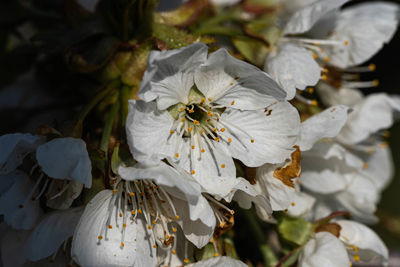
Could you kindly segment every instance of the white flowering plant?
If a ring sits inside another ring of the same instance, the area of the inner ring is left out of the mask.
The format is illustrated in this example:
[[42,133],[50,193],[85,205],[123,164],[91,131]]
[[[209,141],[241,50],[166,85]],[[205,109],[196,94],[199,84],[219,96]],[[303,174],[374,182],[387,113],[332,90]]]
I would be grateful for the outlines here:
[[52,0],[34,1],[14,0],[1,2],[2,25],[0,59],[4,61],[0,76],[0,106],[3,127],[0,138],[0,250],[1,266],[204,266],[278,266],[331,267],[365,266],[389,266],[389,249],[371,226],[388,217],[393,229],[387,231],[399,235],[399,221],[389,215],[379,213],[377,207],[394,174],[391,151],[387,141],[389,130],[400,113],[400,96],[375,89],[372,94],[366,88],[380,89],[378,79],[364,79],[377,68],[370,60],[393,38],[398,26],[400,5],[383,1],[355,2],[348,0],[192,0],[181,1],[147,0]]

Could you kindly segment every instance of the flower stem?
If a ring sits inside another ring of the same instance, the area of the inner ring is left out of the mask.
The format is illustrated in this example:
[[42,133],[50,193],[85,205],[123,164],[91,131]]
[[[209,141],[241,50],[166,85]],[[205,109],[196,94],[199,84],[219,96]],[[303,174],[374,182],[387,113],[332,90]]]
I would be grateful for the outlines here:
[[120,110],[120,101],[117,100],[112,106],[107,116],[107,118],[105,122],[103,133],[101,139],[100,145],[100,149],[104,151],[106,156],[108,155],[108,147],[110,136],[112,132],[113,126],[115,119],[118,115],[118,111]]
[[263,258],[264,264],[264,266],[268,267],[272,267],[277,265],[279,261],[272,248],[268,243],[266,239],[265,233],[262,230],[258,222],[256,217],[252,211],[250,210],[243,210],[244,216],[243,216],[246,220],[252,233],[254,238],[257,243]]

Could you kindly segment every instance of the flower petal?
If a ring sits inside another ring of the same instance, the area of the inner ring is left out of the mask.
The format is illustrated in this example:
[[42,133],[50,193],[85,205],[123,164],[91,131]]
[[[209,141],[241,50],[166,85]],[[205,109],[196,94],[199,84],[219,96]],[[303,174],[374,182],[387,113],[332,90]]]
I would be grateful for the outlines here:
[[27,154],[34,151],[40,144],[44,142],[44,138],[28,134],[14,133],[16,134],[7,134],[0,137],[0,152],[1,150],[0,159],[0,174],[5,174],[10,172],[16,169],[20,165]]
[[293,98],[296,93],[296,89],[303,90],[308,86],[312,86],[318,83],[321,76],[321,68],[314,59],[311,52],[302,47],[288,43],[280,45],[276,54],[270,54],[267,59],[264,68],[282,87],[287,93],[286,99],[289,100]]
[[221,116],[220,122],[226,125],[227,131],[226,135],[233,138],[228,147],[233,157],[242,161],[246,166],[253,167],[257,167],[265,163],[280,163],[290,157],[298,135],[300,126],[300,120],[297,110],[290,104],[286,102],[277,102],[267,107],[265,110],[243,111],[227,108]]
[[345,105],[350,107],[359,102],[363,100],[364,97],[361,91],[357,89],[343,87],[339,88],[336,88],[325,82],[320,82],[316,88],[318,95],[323,103],[328,106],[341,105],[339,104]]
[[104,190],[99,193],[88,203],[75,231],[72,243],[72,250],[71,255],[75,262],[82,266],[155,266],[156,262],[156,252],[151,243],[155,241],[149,239],[143,220],[139,217],[134,221],[128,220],[125,235],[124,246],[122,249],[121,245],[123,218],[112,214],[111,219],[111,224],[113,228],[108,230],[107,239],[105,236],[100,241],[98,237],[104,233],[104,229],[110,212],[109,208],[113,193],[111,190]]
[[326,138],[331,138],[336,136],[340,131],[345,124],[347,120],[349,108],[342,105],[337,105],[329,108],[320,113],[316,114],[305,121],[301,124],[299,145],[301,150],[304,151],[310,150],[315,143],[321,139]]
[[[175,151],[168,151],[175,147],[174,145],[174,140],[168,140],[173,122],[172,116],[166,111],[159,111],[154,102],[148,103],[141,101],[129,101],[129,113],[127,119],[126,127],[128,144],[129,144],[130,150],[136,160],[145,163],[157,163],[166,156],[172,156]],[[171,138],[175,138],[177,136],[172,134]]]
[[27,258],[32,261],[36,261],[45,258],[54,254],[67,239],[73,235],[76,226],[83,212],[82,206],[64,211],[58,211],[50,213],[44,217],[38,225],[34,229],[26,243]]
[[[80,183],[73,180],[68,184],[68,187],[62,194],[55,198],[51,198],[57,195],[60,191],[60,187],[50,185],[48,190],[47,193],[49,197],[46,202],[46,205],[51,208],[60,210],[64,210],[69,208],[73,202],[81,193],[83,189],[83,184]],[[63,181],[52,180],[54,181],[51,181],[55,183],[59,182],[63,185]]]
[[195,74],[195,82],[198,88],[204,95],[207,99],[211,99],[215,103],[244,110],[253,110],[263,108],[267,105],[279,100],[281,101],[285,99],[285,93],[270,76],[256,67],[245,62],[234,58],[224,49],[220,49],[210,55],[206,63],[202,64]]
[[373,94],[368,96],[361,102],[352,107],[354,111],[348,116],[348,120],[337,138],[342,142],[346,144],[354,144],[362,141],[369,137],[372,134],[380,130],[389,128],[393,123],[393,112],[395,111],[400,112],[400,97],[394,96],[390,96],[381,92],[380,94]]
[[320,232],[316,233],[315,237],[308,241],[304,247],[299,257],[298,264],[299,267],[318,267],[322,266],[327,267],[350,266],[350,262],[344,245],[340,241],[340,240],[330,233],[326,232]]
[[39,201],[32,200],[29,196],[31,192],[34,187],[34,182],[29,179],[28,175],[21,171],[16,171],[8,175],[13,175],[13,183],[9,190],[3,194],[0,198],[0,214],[4,214],[4,221],[8,224],[15,229],[22,229],[27,230],[33,228],[39,220],[43,213],[40,207]]
[[312,196],[310,195],[296,190],[292,196],[292,202],[296,205],[290,205],[288,208],[288,213],[290,216],[299,217],[307,216],[309,214],[313,207],[316,202],[316,199]]
[[355,246],[359,248],[358,254],[362,261],[369,261],[376,257],[381,257],[381,263],[385,266],[387,266],[387,262],[389,257],[389,253],[387,248],[383,242],[376,233],[366,226],[360,223],[353,221],[344,220],[334,221],[341,226],[340,237],[339,237],[346,245],[350,245]]
[[193,267],[241,267],[247,267],[247,265],[241,261],[228,257],[224,256],[220,256],[222,257],[214,257],[204,260],[198,262],[188,266]]
[[86,149],[86,145],[84,141],[80,139],[72,138],[56,138],[38,147],[36,154],[36,158],[38,163],[46,174],[51,177],[57,179],[74,180],[86,185],[86,188],[90,188],[92,183],[91,166],[90,158]]
[[329,12],[340,7],[345,3],[350,0],[334,0],[336,1],[328,0],[320,0],[312,3],[302,8],[292,15],[292,16],[287,23],[283,31],[283,34],[298,34],[306,32],[312,28],[316,22]]
[[180,49],[164,51],[152,51],[148,60],[148,65],[143,77],[138,95],[143,100],[148,102],[156,99],[158,108],[163,110],[179,102],[186,103],[189,92],[194,82],[193,79],[193,70],[206,60],[208,49],[206,45],[202,43],[197,43]]
[[345,9],[338,14],[336,26],[328,39],[346,42],[347,45],[340,45],[328,47],[324,51],[330,59],[330,63],[338,67],[343,68],[360,64],[368,60],[380,50],[393,36],[397,28],[399,7],[393,3],[387,3],[380,2],[376,3],[366,3],[353,6]]

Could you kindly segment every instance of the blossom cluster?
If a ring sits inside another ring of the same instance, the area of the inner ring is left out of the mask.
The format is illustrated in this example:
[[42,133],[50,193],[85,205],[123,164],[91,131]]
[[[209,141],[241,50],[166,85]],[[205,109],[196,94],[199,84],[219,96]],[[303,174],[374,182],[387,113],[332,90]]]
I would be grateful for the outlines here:
[[[388,262],[388,249],[376,233],[366,225],[378,222],[375,214],[382,192],[390,182],[393,172],[390,149],[384,140],[385,132],[394,122],[394,114],[400,111],[400,97],[383,93],[364,95],[361,88],[377,86],[377,81],[360,81],[358,73],[375,70],[375,65],[364,66],[395,34],[399,17],[399,5],[382,2],[372,2],[342,7],[348,0],[325,0],[309,1],[279,0],[280,16],[275,22],[281,31],[261,69],[235,55],[229,46],[210,46],[200,41],[178,49],[154,50],[149,54],[136,99],[129,100],[129,110],[125,121],[126,140],[130,153],[128,159],[112,154],[112,170],[106,178],[106,186],[98,186],[92,176],[95,160],[89,149],[90,141],[56,132],[34,135],[26,133],[7,134],[0,137],[0,213],[3,217],[1,228],[1,259],[4,266],[43,266],[47,264],[91,266],[247,266],[243,263],[222,253],[217,240],[234,225],[235,207],[240,210],[254,207],[259,218],[269,224],[276,226],[283,239],[297,246],[278,265],[294,255],[298,266],[349,266],[360,261],[371,261],[386,266]],[[198,261],[193,253],[211,244],[213,255]],[[215,1],[211,4],[221,7],[240,4],[236,1]]]

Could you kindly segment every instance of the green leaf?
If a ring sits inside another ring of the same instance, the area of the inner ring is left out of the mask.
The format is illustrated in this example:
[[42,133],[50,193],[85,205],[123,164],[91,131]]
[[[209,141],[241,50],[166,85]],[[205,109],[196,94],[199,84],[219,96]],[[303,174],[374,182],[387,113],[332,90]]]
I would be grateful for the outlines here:
[[159,48],[168,49],[177,49],[191,44],[197,41],[199,37],[190,34],[183,30],[179,29],[175,27],[157,23],[153,24],[153,36],[157,39],[163,43],[158,43]]
[[313,233],[313,227],[312,223],[300,218],[293,218],[285,215],[281,217],[278,223],[278,230],[280,234],[285,240],[298,245],[302,245],[306,243],[309,239]]
[[264,65],[265,59],[269,51],[269,49],[264,42],[254,39],[247,37],[234,37],[236,38],[232,38],[233,43],[236,48],[245,58],[245,59],[258,66],[261,67]]

